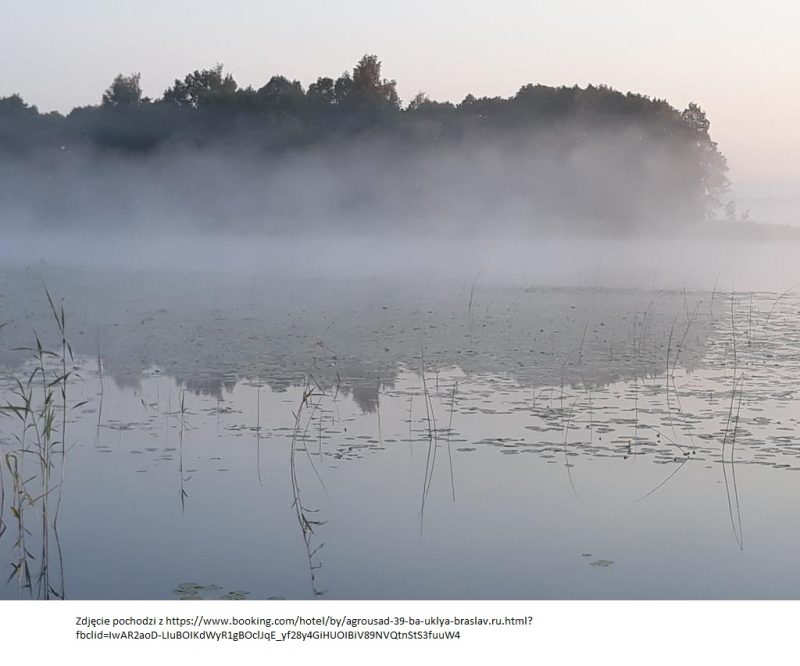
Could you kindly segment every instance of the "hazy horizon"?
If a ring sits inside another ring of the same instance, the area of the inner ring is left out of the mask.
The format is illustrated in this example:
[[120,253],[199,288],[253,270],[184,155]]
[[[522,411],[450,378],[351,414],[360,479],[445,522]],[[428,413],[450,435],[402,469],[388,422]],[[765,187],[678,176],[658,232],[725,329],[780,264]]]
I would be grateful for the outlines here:
[[[744,3],[678,2],[656,8],[625,0],[599,6],[585,2],[531,6],[521,2],[471,3],[454,11],[445,3],[406,2],[397,6],[382,6],[379,12],[361,0],[286,9],[282,2],[230,2],[222,13],[206,2],[125,3],[112,6],[93,0],[66,7],[52,1],[9,9],[0,32],[0,57],[9,64],[0,81],[0,96],[18,93],[43,112],[99,103],[101,94],[117,73],[141,72],[144,94],[157,98],[178,76],[222,62],[242,86],[260,85],[277,72],[307,85],[319,75],[337,76],[366,51],[379,54],[387,77],[397,80],[401,99],[406,103],[421,89],[434,100],[458,102],[470,93],[480,96],[510,96],[527,82],[557,85],[603,84],[664,99],[679,109],[694,100],[708,112],[713,137],[729,160],[734,193],[749,199],[789,200],[800,192],[794,161],[800,145],[794,110],[800,95],[790,84],[800,62],[800,50],[794,37],[800,24],[800,8],[788,2]],[[776,222],[791,223],[793,216],[778,212]]]

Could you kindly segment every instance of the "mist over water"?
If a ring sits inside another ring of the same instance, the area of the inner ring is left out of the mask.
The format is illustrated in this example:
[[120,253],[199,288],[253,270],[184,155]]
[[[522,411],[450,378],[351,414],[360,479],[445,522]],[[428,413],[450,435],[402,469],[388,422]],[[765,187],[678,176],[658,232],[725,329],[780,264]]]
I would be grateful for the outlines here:
[[634,125],[606,129],[570,124],[530,136],[506,128],[489,137],[452,139],[439,146],[390,138],[356,138],[264,155],[238,137],[237,142],[200,148],[169,144],[145,156],[67,148],[56,156],[36,153],[0,163],[4,210],[0,218],[0,261],[7,266],[29,266],[42,262],[55,266],[250,273],[274,278],[448,280],[532,286],[754,290],[784,291],[800,280],[795,268],[800,242],[790,233],[764,225],[713,222],[697,218],[697,202],[687,200],[686,166],[666,139],[651,140],[643,150],[641,131]]
[[604,287],[646,289],[698,289],[727,291],[785,291],[800,282],[800,243],[793,241],[749,241],[691,237],[597,238],[514,237],[507,234],[474,238],[431,236],[414,238],[403,234],[263,236],[196,232],[192,234],[108,232],[88,234],[31,231],[6,235],[0,248],[0,262],[7,267],[58,267],[224,273],[259,276],[276,280],[303,278],[342,280],[379,278],[410,282],[443,281],[549,287]]

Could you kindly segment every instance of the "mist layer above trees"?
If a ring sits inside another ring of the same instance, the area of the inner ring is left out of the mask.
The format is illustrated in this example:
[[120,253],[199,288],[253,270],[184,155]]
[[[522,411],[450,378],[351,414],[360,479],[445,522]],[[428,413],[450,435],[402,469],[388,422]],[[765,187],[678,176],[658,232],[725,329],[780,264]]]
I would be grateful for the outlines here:
[[318,229],[440,228],[461,233],[500,223],[522,229],[569,229],[623,232],[635,228],[686,225],[713,217],[728,184],[726,162],[709,133],[709,120],[696,103],[680,112],[665,101],[602,86],[560,87],[527,84],[510,98],[466,97],[460,104],[432,101],[423,92],[403,106],[394,81],[383,78],[379,58],[369,55],[337,79],[321,77],[305,89],[300,82],[274,75],[262,88],[242,87],[219,66],[186,74],[154,101],[143,96],[138,74],[116,76],[98,105],[73,109],[68,115],[40,113],[16,95],[0,99],[0,196],[5,204],[0,223],[120,225],[158,218],[163,226],[197,218],[204,227],[275,231]]

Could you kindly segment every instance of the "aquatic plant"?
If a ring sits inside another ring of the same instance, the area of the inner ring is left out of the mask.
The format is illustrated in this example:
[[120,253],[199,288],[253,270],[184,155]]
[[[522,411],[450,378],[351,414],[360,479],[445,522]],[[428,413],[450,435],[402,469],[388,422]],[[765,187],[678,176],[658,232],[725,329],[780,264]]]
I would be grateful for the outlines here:
[[[60,337],[60,349],[57,353],[46,349],[35,330],[33,347],[16,348],[31,354],[29,372],[22,378],[14,377],[13,400],[0,407],[0,413],[19,420],[19,431],[14,437],[15,447],[4,455],[3,464],[11,479],[11,501],[9,510],[14,520],[16,538],[13,549],[15,554],[8,581],[17,578],[18,596],[25,590],[37,598],[64,598],[63,560],[58,532],[58,520],[63,498],[66,463],[66,431],[68,410],[78,409],[89,401],[81,401],[69,406],[67,392],[72,372],[66,367],[73,359],[72,350],[67,340],[65,309],[56,306],[49,292],[45,287],[46,297]],[[30,520],[37,521],[39,526],[38,534],[34,534]],[[4,522],[0,535],[8,528]],[[38,557],[33,553],[38,546]]]

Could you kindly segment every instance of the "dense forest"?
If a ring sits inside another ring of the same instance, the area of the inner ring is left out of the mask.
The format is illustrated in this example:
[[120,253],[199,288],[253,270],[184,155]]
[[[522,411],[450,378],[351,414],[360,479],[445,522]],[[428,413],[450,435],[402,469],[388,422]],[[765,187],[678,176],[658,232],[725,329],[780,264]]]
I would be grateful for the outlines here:
[[512,98],[467,96],[459,103],[437,102],[420,93],[403,105],[394,81],[383,78],[379,58],[366,54],[352,70],[335,79],[321,77],[307,87],[277,74],[260,88],[242,87],[220,65],[186,74],[155,100],[143,96],[139,74],[116,76],[97,105],[75,108],[68,114],[42,113],[15,94],[0,99],[0,193],[4,222],[44,224],[89,222],[112,225],[136,218],[206,215],[208,226],[271,230],[342,225],[361,229],[382,224],[429,225],[442,220],[455,229],[474,229],[488,219],[531,228],[628,229],[638,225],[673,227],[716,217],[728,184],[726,160],[709,134],[709,121],[698,104],[679,111],[663,100],[600,86],[560,87],[526,84]]

